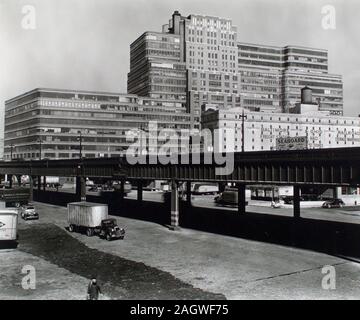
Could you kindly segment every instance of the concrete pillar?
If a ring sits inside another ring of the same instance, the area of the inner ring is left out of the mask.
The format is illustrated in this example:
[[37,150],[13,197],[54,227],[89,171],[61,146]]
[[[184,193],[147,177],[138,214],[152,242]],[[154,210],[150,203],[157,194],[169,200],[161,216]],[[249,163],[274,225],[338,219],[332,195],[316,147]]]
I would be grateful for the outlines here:
[[120,183],[120,190],[119,190],[120,192],[119,197],[120,195],[120,200],[123,201],[125,193],[124,194],[125,184],[125,180],[121,180]]
[[172,180],[171,185],[171,229],[173,230],[177,230],[175,229],[179,228],[179,203],[178,188],[177,184],[175,180]]
[[33,200],[33,186],[34,188],[33,182],[33,178],[30,174],[29,179],[29,201],[32,202]]
[[75,181],[75,193],[78,199],[79,198],[80,198],[81,191],[80,186],[81,181],[80,180],[80,176],[76,176]]
[[45,192],[46,188],[46,176],[43,176],[43,189]]
[[341,198],[342,190],[342,188],[340,187],[333,187],[333,197],[334,199]]
[[16,178],[17,178],[17,182],[19,187],[21,186],[21,175],[17,175]]
[[191,206],[191,181],[187,181],[189,182],[186,182],[186,204],[189,206]]
[[143,187],[142,180],[139,180],[137,183],[137,199],[140,203],[143,199]]
[[79,201],[86,201],[86,178],[82,176],[77,176],[76,179],[76,195]]
[[246,191],[246,185],[242,184],[238,184],[237,186],[238,190],[238,212],[241,213],[246,213],[246,194],[245,189]]
[[300,218],[300,187],[298,186],[294,186],[293,191],[293,206],[294,218]]
[[37,188],[39,192],[41,189],[41,176],[38,176],[37,179],[37,185],[38,183]]
[[80,179],[81,185],[81,196],[80,194],[81,201],[86,201],[86,178],[82,176]]
[[219,185],[219,192],[221,193],[225,191],[226,187],[226,183],[222,182],[220,182]]
[[14,175],[10,174],[9,173],[8,178],[10,188],[14,187],[13,186],[13,176]]

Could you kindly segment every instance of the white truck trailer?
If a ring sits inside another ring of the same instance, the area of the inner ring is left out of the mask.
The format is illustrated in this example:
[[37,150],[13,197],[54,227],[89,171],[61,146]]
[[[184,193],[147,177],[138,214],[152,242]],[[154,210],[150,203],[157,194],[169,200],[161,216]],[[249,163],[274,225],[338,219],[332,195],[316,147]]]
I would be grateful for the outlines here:
[[67,204],[68,212],[68,218],[69,228],[68,226],[70,232],[79,231],[85,231],[87,236],[92,236],[96,234],[102,238],[106,238],[107,240],[118,239],[124,239],[125,230],[123,228],[119,228],[115,219],[108,217],[108,206],[105,204],[94,203],[88,202],[75,202]]
[[219,194],[219,188],[218,184],[214,183],[195,183],[193,184],[192,185],[192,193],[196,195],[217,194],[218,192]]
[[0,211],[0,241],[16,241],[17,239],[17,235],[18,215],[18,211],[15,209],[3,209],[1,210]]

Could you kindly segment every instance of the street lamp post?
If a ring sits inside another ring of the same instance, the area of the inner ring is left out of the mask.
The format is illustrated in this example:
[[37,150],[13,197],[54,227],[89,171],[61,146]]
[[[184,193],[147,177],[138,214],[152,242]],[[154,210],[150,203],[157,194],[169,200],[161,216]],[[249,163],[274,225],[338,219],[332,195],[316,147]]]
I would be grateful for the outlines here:
[[37,141],[39,144],[39,160],[41,160],[42,152],[42,141],[40,137]]
[[82,134],[80,131],[78,139],[79,143],[79,158],[82,159]]
[[[39,160],[41,160],[42,154],[42,141],[40,137],[37,141],[39,144]],[[42,190],[41,189],[41,176],[38,176],[38,181],[37,183],[38,187],[38,191]],[[46,179],[44,175],[44,177],[44,186]]]
[[13,149],[14,145],[12,144],[9,145],[10,149],[10,159],[12,162],[13,158]]
[[243,120],[247,119],[247,115],[244,114],[244,110],[243,108],[242,113],[240,116],[242,120],[242,143],[241,152],[244,152],[244,141],[245,125],[245,121]]
[[[140,155],[144,154],[143,153],[143,131],[146,131],[146,128],[144,124],[141,124],[140,127]],[[145,149],[146,151],[146,146],[147,142],[145,142]]]

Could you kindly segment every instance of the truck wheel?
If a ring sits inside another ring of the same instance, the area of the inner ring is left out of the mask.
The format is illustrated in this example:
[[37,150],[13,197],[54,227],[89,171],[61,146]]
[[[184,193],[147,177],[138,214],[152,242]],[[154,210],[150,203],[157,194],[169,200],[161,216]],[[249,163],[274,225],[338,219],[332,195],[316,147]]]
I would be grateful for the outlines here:
[[106,240],[109,241],[111,241],[111,237],[108,233],[106,236]]
[[92,237],[93,235],[93,230],[89,228],[86,230],[86,234],[88,237]]

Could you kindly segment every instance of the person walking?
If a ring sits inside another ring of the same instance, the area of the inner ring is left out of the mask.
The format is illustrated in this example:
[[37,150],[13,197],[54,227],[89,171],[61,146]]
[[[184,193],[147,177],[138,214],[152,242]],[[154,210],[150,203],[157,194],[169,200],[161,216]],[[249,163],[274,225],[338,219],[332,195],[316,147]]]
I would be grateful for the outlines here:
[[87,299],[90,300],[98,300],[99,296],[99,294],[102,294],[100,287],[97,283],[97,280],[95,276],[93,276],[88,286]]

